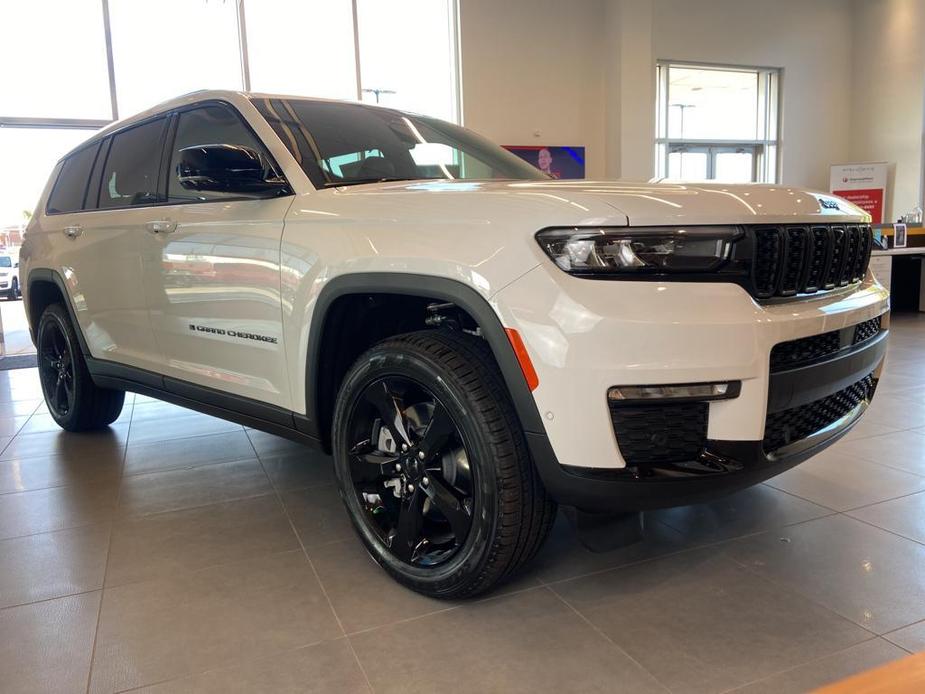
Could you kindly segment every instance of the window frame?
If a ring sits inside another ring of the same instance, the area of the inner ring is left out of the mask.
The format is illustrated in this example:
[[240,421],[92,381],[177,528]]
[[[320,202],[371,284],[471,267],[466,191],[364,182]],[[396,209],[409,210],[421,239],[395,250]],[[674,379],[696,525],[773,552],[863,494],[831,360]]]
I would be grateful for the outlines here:
[[[161,182],[163,166],[163,150],[170,123],[170,112],[155,115],[138,122],[135,122],[107,135],[108,145],[106,156],[99,170],[99,178],[97,189],[96,207],[82,210],[89,212],[93,211],[104,212],[120,210],[143,209],[164,205],[163,201],[142,205],[125,205],[101,207],[102,189],[105,178],[105,173],[112,151],[114,142],[117,137],[137,128],[163,120],[164,124],[160,138],[160,151],[157,158],[157,169],[155,189],[156,194],[161,195]],[[91,168],[91,175],[95,173]]]
[[[295,195],[295,190],[265,142],[238,109],[229,101],[222,99],[208,99],[161,112],[106,134],[97,140],[92,140],[69,152],[61,158],[56,166],[58,172],[53,186],[57,186],[63,162],[81,150],[98,144],[99,148],[88,178],[82,209],[70,212],[50,212],[46,201],[44,212],[46,216],[154,208],[158,207],[248,201],[270,200]],[[287,189],[285,193],[278,193],[264,198],[240,196],[206,200],[171,201],[167,198],[169,167],[179,116],[183,112],[214,105],[222,106],[230,110],[263,148],[264,155],[280,177],[286,181]],[[157,193],[164,196],[164,201],[143,205],[131,205],[107,207],[100,207],[99,203],[103,182],[103,175],[115,137],[134,128],[149,124],[158,120],[166,120],[158,160]],[[95,188],[96,200],[94,206],[88,206],[91,192]]]
[[[45,206],[45,216],[79,213],[85,210],[90,187],[103,146],[103,142],[99,140],[94,140],[73,150],[60,160],[56,166],[58,170],[54,183],[48,195]],[[80,206],[77,210],[58,211],[50,212],[50,205],[62,180],[65,164],[74,156],[91,148],[96,149],[83,186],[83,192],[80,202]]]
[[[781,95],[783,72],[782,68],[722,64],[691,61],[661,59],[656,61],[656,126],[654,150],[656,177],[667,178],[670,153],[678,148],[696,150],[716,150],[740,148],[754,152],[752,182],[776,184],[780,182],[782,144],[781,135]],[[758,78],[758,136],[754,139],[725,139],[669,137],[670,84],[669,75],[671,68],[685,68],[752,73]],[[712,155],[708,154],[708,171],[712,171]]]
[[[296,192],[278,162],[273,156],[268,146],[239,110],[228,101],[217,99],[211,99],[173,109],[169,113],[170,120],[167,127],[161,159],[161,170],[158,183],[160,192],[164,194],[166,202],[157,204],[157,206],[168,205],[197,205],[202,204],[270,200],[293,196]],[[170,165],[172,160],[180,116],[184,113],[211,106],[225,107],[231,113],[260,146],[263,154],[277,175],[286,182],[286,190],[263,196],[231,196],[206,200],[195,200],[171,201],[169,197]]]

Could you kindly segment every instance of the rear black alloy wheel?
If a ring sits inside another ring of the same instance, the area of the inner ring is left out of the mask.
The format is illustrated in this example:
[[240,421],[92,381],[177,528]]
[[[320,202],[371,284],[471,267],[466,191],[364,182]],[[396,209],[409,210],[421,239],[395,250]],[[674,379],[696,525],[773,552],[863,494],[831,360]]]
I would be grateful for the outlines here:
[[55,320],[42,323],[38,341],[38,365],[41,384],[49,411],[56,418],[65,418],[72,412],[75,402],[75,377],[73,355],[62,326]]
[[124,403],[124,392],[98,387],[93,381],[80,348],[79,340],[66,310],[61,304],[51,304],[42,312],[36,332],[36,341],[40,382],[49,412],[57,424],[65,430],[73,432],[100,429],[107,426],[118,418]]
[[530,459],[523,432],[497,366],[484,340],[451,330],[431,330],[386,339],[359,357],[345,376],[335,405],[332,440],[339,488],[353,525],[374,560],[399,582],[419,592],[437,598],[464,598],[486,591],[513,574],[535,555],[548,533],[555,516],[556,504],[549,500]]
[[367,385],[348,416],[350,439],[354,442],[349,451],[351,484],[369,526],[397,559],[414,566],[434,566],[446,562],[460,550],[470,531],[477,488],[473,481],[468,455],[457,426],[443,404],[423,385],[403,376],[396,375],[377,379]]

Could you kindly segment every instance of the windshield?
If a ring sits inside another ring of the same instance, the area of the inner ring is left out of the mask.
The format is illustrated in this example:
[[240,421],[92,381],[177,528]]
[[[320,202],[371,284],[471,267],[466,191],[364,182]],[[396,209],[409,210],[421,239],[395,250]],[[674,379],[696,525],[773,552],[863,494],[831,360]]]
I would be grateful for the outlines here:
[[10,256],[0,256],[0,268],[12,268],[12,261]]
[[297,99],[255,98],[254,104],[281,138],[316,187],[326,187],[395,180],[441,179],[446,180],[499,179],[530,180],[545,179],[546,175],[509,152],[473,132],[447,122],[392,110],[355,104]]

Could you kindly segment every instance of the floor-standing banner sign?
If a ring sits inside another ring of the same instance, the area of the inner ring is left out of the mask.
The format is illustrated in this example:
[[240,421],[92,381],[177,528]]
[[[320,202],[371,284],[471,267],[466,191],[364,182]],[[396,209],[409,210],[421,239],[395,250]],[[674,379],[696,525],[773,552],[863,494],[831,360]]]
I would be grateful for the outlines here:
[[870,214],[874,224],[883,223],[885,192],[886,194],[888,162],[872,162],[870,163],[840,164],[830,166],[830,192],[843,198],[859,206]]

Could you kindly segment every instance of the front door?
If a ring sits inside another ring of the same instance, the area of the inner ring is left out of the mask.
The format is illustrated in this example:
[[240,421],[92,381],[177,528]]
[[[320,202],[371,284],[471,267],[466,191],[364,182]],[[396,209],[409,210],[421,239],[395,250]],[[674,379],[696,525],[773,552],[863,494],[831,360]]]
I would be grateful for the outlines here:
[[291,403],[282,332],[282,314],[280,294],[280,248],[284,219],[293,198],[289,196],[266,199],[248,199],[233,193],[184,189],[177,176],[178,151],[199,145],[220,144],[242,145],[262,152],[262,144],[230,106],[216,103],[179,112],[171,129],[167,178],[168,205],[157,208],[145,235],[143,256],[150,317],[163,360],[161,371],[169,377],[291,409]]

